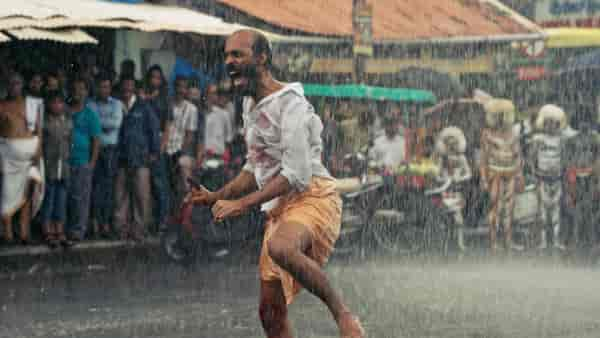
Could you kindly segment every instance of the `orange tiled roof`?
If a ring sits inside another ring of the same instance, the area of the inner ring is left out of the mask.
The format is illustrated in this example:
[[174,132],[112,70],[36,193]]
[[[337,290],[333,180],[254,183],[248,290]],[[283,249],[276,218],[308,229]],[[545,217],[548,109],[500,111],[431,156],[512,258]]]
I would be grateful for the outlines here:
[[[370,0],[374,10],[373,33],[375,41],[388,40],[413,40],[445,38],[455,36],[485,36],[535,33],[532,29],[519,22],[513,17],[490,4],[477,0]],[[276,26],[308,33],[337,36],[350,36],[352,32],[352,0],[216,0],[221,3]]]

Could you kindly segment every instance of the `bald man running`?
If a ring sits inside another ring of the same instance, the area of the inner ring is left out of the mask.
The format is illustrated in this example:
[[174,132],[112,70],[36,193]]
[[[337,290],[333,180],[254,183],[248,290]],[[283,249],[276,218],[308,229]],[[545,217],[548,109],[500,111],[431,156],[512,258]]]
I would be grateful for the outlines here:
[[245,97],[243,118],[248,148],[247,161],[243,171],[232,181],[216,193],[200,189],[192,191],[192,199],[195,203],[212,204],[213,217],[218,220],[241,215],[251,207],[261,205],[268,216],[260,261],[261,294],[259,311],[262,324],[268,337],[287,338],[292,337],[286,309],[303,286],[323,301],[329,308],[339,328],[342,338],[364,338],[364,331],[358,319],[354,317],[337,292],[333,289],[322,268],[332,251],[340,230],[342,204],[336,189],[335,181],[321,163],[322,142],[321,137],[322,123],[307,100],[299,83],[285,84],[274,79],[270,71],[272,56],[268,40],[262,34],[244,29],[235,33],[227,39],[225,50],[225,61],[235,92]]

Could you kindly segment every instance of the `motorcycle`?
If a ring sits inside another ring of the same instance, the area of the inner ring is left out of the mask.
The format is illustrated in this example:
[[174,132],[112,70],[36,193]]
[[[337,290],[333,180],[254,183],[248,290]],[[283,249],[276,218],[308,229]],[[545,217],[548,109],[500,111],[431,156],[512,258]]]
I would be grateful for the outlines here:
[[368,229],[372,243],[376,245],[372,250],[390,254],[402,254],[406,255],[436,251],[444,254],[448,253],[448,245],[452,227],[452,220],[451,213],[442,206],[441,196],[450,186],[449,182],[435,185],[427,172],[430,168],[420,167],[415,163],[407,164],[399,168],[401,172],[384,172],[382,176],[383,183],[378,194],[378,198],[373,201]]
[[369,170],[378,170],[377,164],[369,163],[361,153],[346,156],[344,168],[348,169],[338,174],[338,189],[344,203],[340,236],[336,244],[335,255],[346,255],[360,252],[363,256],[368,253],[379,252],[397,254],[409,254],[436,248],[447,251],[451,227],[451,212],[442,209],[439,196],[449,188],[448,181],[436,188],[426,189],[423,175],[392,174],[384,172],[377,175],[366,175]]

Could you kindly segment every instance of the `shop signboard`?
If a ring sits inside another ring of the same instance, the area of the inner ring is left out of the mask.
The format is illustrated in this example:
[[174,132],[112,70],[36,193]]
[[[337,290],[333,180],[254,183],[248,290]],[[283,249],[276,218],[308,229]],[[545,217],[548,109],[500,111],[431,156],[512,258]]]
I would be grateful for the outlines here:
[[535,4],[535,12],[534,16],[537,23],[545,27],[563,27],[567,26],[576,27],[600,27],[600,0],[538,0]]
[[522,66],[517,68],[517,78],[522,81],[527,81],[538,80],[543,79],[546,75],[546,69],[544,66],[536,65],[530,66]]

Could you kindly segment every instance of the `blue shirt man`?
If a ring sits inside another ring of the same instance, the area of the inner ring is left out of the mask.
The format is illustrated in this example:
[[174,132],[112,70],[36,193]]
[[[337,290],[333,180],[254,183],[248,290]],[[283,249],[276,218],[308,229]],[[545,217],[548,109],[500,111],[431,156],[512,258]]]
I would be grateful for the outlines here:
[[73,166],[81,166],[91,164],[93,139],[98,138],[101,134],[101,125],[97,114],[88,107],[84,107],[83,109],[72,113],[73,125],[73,134],[70,164]]
[[100,140],[103,146],[94,173],[93,183],[92,216],[95,221],[95,233],[103,237],[108,238],[112,237],[112,230],[111,228],[114,205],[114,183],[117,173],[117,147],[120,129],[123,121],[124,109],[122,102],[116,99],[111,96],[112,88],[112,81],[110,76],[103,76],[97,77],[96,86],[96,97],[88,102],[88,107],[98,113],[102,130],[100,136]]
[[123,118],[123,107],[122,102],[110,96],[105,99],[98,97],[88,103],[88,107],[97,113],[100,121],[102,131],[100,135],[100,140],[103,145],[115,146],[118,142],[119,131]]
[[85,237],[87,230],[89,215],[92,184],[92,174],[99,158],[101,126],[97,113],[85,105],[88,91],[87,81],[77,79],[72,82],[72,99],[70,110],[73,122],[72,139],[70,162],[71,168],[69,195],[69,205],[71,209],[69,216],[69,224],[68,228],[70,240],[78,241]]

